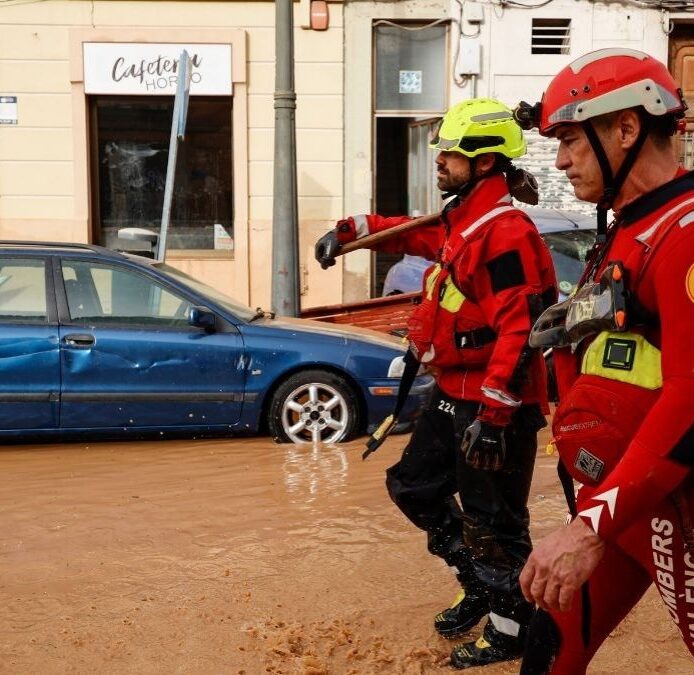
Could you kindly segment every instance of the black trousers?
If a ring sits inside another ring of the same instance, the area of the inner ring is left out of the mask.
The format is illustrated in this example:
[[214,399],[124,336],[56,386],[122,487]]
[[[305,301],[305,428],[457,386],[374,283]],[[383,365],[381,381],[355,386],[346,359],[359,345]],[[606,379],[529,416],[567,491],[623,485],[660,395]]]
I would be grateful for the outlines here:
[[429,551],[459,569],[459,578],[465,586],[474,585],[489,596],[491,610],[501,616],[515,619],[524,624],[529,610],[521,595],[518,578],[531,549],[527,503],[537,450],[537,431],[547,424],[537,405],[520,406],[505,432],[507,451],[504,467],[496,472],[477,470],[467,465],[459,448],[464,430],[476,418],[479,402],[453,400],[436,387],[428,406],[417,421],[415,428],[399,462],[387,470],[386,486],[393,501],[413,524],[427,533]]

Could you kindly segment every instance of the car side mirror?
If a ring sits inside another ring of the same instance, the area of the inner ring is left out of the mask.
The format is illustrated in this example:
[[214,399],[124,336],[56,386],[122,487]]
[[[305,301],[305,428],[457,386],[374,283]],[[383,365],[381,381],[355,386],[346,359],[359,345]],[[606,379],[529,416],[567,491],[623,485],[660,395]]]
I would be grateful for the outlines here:
[[208,308],[201,306],[192,306],[189,311],[188,320],[189,325],[211,331],[215,330],[216,320],[215,314]]

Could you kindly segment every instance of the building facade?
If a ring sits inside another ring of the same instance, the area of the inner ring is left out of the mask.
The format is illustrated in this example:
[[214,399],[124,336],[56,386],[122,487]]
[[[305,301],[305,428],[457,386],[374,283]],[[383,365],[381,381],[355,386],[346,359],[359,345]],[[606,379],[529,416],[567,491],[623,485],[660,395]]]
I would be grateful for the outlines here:
[[[0,3],[0,238],[88,242],[126,248],[117,233],[124,226],[159,230],[178,57],[184,47],[192,57],[193,71],[185,141],[179,151],[166,261],[251,305],[269,306],[271,281],[274,126],[275,5],[264,0],[206,1],[142,0],[48,0],[42,3]],[[536,100],[550,77],[579,54],[600,47],[634,47],[670,62],[686,93],[694,91],[689,13],[665,13],[657,4],[555,0],[532,7],[519,2],[473,2],[469,0],[335,1],[302,0],[295,2],[294,32],[301,303],[305,307],[364,299],[376,293],[392,258],[357,251],[326,272],[313,261],[313,242],[343,215],[367,212],[419,214],[439,209],[440,202],[433,185],[433,153],[426,148],[429,134],[448,105],[471,96],[493,96],[510,103]],[[529,155],[520,162],[539,176],[544,206],[577,208],[553,166],[553,143],[531,135]]]

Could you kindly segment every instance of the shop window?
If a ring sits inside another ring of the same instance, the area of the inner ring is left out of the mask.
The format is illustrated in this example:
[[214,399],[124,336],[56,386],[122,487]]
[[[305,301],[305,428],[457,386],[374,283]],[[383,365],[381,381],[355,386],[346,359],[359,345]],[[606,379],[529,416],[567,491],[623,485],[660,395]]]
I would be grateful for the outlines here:
[[[122,248],[123,242],[118,240],[118,230],[127,227],[141,227],[160,232],[173,104],[173,98],[154,97],[94,96],[90,98],[92,126],[92,199],[95,242],[110,248]],[[167,249],[233,251],[232,97],[190,97],[185,138],[179,146],[169,229],[167,236]]]

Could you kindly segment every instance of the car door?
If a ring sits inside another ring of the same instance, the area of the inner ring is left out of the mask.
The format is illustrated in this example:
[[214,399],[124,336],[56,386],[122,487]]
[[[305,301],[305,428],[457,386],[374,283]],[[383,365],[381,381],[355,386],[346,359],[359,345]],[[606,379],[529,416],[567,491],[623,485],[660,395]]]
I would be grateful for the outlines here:
[[243,343],[239,332],[232,326],[211,332],[188,324],[188,310],[201,299],[186,296],[145,268],[94,259],[62,258],[58,277],[60,292],[60,343],[62,380],[60,424],[62,428],[140,428],[233,425],[240,417],[244,386]]
[[33,430],[56,428],[58,421],[60,378],[58,327],[51,279],[49,258],[8,253],[0,257],[0,430],[24,429]]

